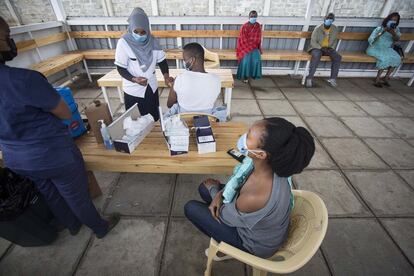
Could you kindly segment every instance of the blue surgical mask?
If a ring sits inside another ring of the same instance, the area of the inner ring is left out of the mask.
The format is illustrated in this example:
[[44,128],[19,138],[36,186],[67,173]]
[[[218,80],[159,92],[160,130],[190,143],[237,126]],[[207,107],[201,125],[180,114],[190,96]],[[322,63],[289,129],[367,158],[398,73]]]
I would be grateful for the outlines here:
[[249,17],[249,21],[251,24],[255,24],[257,20],[257,18],[252,18],[254,17],[250,18]]
[[248,149],[247,144],[247,133],[244,133],[239,139],[237,143],[237,147],[239,152],[244,155],[247,156],[249,151],[254,154],[256,154],[258,152],[264,152],[261,150],[252,150]]
[[331,26],[334,20],[332,19],[325,19],[324,21],[324,25],[329,26]]
[[133,32],[132,31],[132,35],[134,39],[138,42],[145,42],[147,39],[147,34],[141,35],[137,34]]
[[387,27],[390,28],[395,28],[396,27],[396,23],[398,22],[391,20],[387,22]]

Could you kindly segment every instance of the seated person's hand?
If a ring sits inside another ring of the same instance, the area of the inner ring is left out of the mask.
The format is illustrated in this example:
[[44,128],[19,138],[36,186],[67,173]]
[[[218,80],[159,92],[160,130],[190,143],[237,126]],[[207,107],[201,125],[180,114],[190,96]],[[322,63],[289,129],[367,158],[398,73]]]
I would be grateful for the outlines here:
[[220,212],[220,208],[223,202],[222,195],[223,191],[221,191],[217,193],[215,197],[211,203],[209,207],[209,209],[214,219],[215,219],[220,222],[219,219]]
[[396,35],[395,29],[389,28],[387,28],[387,30],[390,34],[395,35]]
[[143,86],[146,86],[148,81],[147,78],[141,77],[135,77],[134,76],[133,81]]
[[219,181],[215,179],[209,178],[210,179],[206,179],[203,183],[206,187],[217,185],[220,185],[221,184],[220,181]]
[[167,77],[169,78],[165,78],[165,82],[167,86],[171,88],[172,87],[174,86],[175,79],[172,77]]

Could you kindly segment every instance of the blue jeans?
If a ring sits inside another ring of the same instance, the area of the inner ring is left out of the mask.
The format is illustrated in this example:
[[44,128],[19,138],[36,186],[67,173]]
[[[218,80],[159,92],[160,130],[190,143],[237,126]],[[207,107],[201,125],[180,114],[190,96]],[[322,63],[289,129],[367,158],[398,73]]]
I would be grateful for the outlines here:
[[[199,191],[200,195],[204,202],[193,200],[186,203],[184,207],[185,216],[202,232],[208,236],[219,242],[223,241],[231,245],[244,251],[249,252],[243,246],[242,241],[237,231],[237,227],[231,227],[223,223],[218,222],[211,214],[210,210],[208,209],[209,205],[212,201],[212,199],[208,190],[204,184],[199,185]],[[221,189],[225,186],[221,184],[220,189]]]
[[11,169],[18,174],[26,177],[34,182],[36,187],[44,197],[51,210],[59,221],[67,228],[71,231],[76,231],[83,223],[90,228],[98,235],[107,233],[108,224],[98,213],[89,195],[88,186],[88,180],[82,155],[78,148],[75,145],[71,150],[71,156],[67,156],[68,160],[73,158],[74,162],[68,165],[62,167],[51,169],[34,171],[30,170]]

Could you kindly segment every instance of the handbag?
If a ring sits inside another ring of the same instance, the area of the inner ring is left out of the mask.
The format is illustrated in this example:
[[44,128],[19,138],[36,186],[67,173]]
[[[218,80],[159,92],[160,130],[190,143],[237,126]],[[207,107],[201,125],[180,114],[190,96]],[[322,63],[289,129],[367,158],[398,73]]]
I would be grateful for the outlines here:
[[404,57],[404,52],[402,48],[399,44],[394,44],[393,47],[394,51],[396,51],[403,59]]

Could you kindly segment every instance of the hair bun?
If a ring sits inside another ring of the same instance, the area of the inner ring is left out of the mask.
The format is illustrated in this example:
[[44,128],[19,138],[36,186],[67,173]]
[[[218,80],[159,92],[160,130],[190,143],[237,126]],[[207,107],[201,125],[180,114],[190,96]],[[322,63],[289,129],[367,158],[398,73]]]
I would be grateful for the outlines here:
[[[276,121],[276,119],[285,120],[281,118],[268,118],[270,119],[274,119],[273,122],[280,122],[276,124],[271,122],[267,127],[268,133],[266,139],[264,149],[270,153],[269,162],[274,172],[281,177],[288,177],[301,172],[308,166],[315,152],[315,145],[314,140],[308,130],[302,127],[291,127],[292,124],[281,123],[281,121]],[[284,141],[280,143],[282,136]]]

